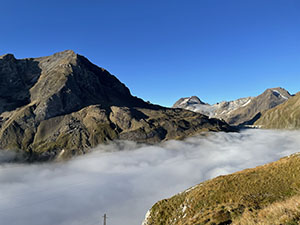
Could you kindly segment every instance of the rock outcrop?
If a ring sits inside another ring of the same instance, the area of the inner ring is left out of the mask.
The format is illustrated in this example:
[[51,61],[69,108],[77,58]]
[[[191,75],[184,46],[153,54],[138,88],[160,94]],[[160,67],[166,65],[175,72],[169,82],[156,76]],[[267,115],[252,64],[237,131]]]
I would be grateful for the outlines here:
[[147,103],[140,99],[131,95],[129,89],[114,76],[104,69],[93,64],[84,57],[67,50],[50,56],[37,58],[17,59],[12,55],[8,54],[0,57],[0,148],[22,150],[29,153],[31,159],[51,158],[61,155],[67,156],[85,152],[90,148],[114,139],[123,139],[141,142],[152,143],[164,140],[182,138],[203,131],[226,131],[231,129],[227,124],[216,119],[210,119],[206,116],[181,109],[170,109]]

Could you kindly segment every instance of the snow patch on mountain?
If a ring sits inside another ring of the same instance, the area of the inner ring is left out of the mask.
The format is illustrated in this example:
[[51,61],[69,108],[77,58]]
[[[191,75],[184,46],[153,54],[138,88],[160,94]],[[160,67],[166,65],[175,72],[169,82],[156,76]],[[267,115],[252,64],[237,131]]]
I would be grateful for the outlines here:
[[182,98],[177,101],[173,106],[173,108],[182,108],[196,112],[206,115],[211,118],[215,118],[224,120],[231,125],[243,125],[241,126],[249,125],[259,118],[259,114],[276,106],[288,100],[291,96],[288,91],[280,87],[267,89],[260,95],[255,97],[250,97],[240,98],[236,100],[230,101],[224,101],[212,105],[202,102],[198,97],[194,96],[187,98]]
[[252,97],[245,98],[241,98],[233,101],[225,101],[211,105],[206,103],[203,103],[198,97],[192,96],[194,97],[187,98],[183,98],[179,100],[174,104],[173,108],[183,108],[209,116],[210,118],[214,117],[218,118],[222,115],[226,115],[239,108],[247,105],[251,102],[252,98]]
[[277,90],[272,90],[273,92],[276,96],[280,96],[282,98],[287,100],[289,97],[284,96],[282,93]]

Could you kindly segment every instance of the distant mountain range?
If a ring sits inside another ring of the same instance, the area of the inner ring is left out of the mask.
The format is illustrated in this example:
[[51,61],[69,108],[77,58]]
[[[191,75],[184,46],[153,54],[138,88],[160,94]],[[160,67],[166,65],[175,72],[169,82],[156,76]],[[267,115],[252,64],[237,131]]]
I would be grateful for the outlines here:
[[[142,225],[158,225],[162,224],[169,225],[193,225],[197,224],[220,225],[234,224],[247,225],[261,224],[265,225],[284,224],[286,225],[299,224],[300,216],[300,199],[299,190],[300,186],[299,177],[300,160],[299,153],[283,158],[276,162],[224,176],[220,176],[197,185],[170,198],[159,201],[149,210]],[[174,104],[173,108],[183,108],[208,115],[208,116],[223,119],[232,125],[246,125],[252,124],[257,127],[261,128],[276,129],[300,129],[300,92],[292,96],[285,90],[281,88],[272,88],[267,90],[259,96],[255,97],[242,98],[234,101],[226,102],[222,102],[214,105],[210,105],[203,102],[197,97],[183,98],[179,100]]]
[[233,131],[232,126],[251,125],[267,128],[299,128],[298,98],[299,94],[294,97],[282,88],[274,88],[268,89],[258,97],[249,97],[210,105],[203,102],[197,97],[183,98],[177,101],[171,109],[148,103],[139,98],[132,96],[128,88],[114,76],[104,69],[92,64],[87,58],[68,50],[49,56],[37,58],[17,59],[11,54],[0,56],[0,149],[8,149],[21,150],[29,155],[31,160],[37,160],[62,157],[85,153],[89,149],[99,144],[118,139],[148,143],[152,143],[172,139],[180,139],[206,131]]
[[29,155],[30,160],[43,160],[60,157],[69,157],[75,154],[81,154],[101,143],[105,143],[111,140],[120,139],[131,140],[139,142],[153,143],[164,140],[173,139],[179,139],[205,131],[228,131],[232,130],[230,126],[224,122],[217,119],[210,119],[206,116],[182,109],[173,109],[147,103],[140,99],[131,95],[129,89],[114,76],[104,69],[93,64],[84,57],[74,53],[71,49],[50,56],[37,58],[17,59],[11,54],[0,56],[0,149],[8,149],[21,150]]
[[282,88],[270,88],[265,91],[260,95],[256,97],[250,97],[242,98],[232,101],[225,101],[211,105],[203,102],[197,97],[195,96],[184,98],[179,99],[173,106],[173,108],[181,108],[204,114],[212,118],[216,118],[221,119],[227,122],[228,124],[237,126],[242,125],[252,125],[256,120],[260,118],[262,114],[267,110],[271,109],[285,102],[292,97],[289,92]]
[[[0,149],[15,150],[24,153],[29,161],[69,158],[74,155],[83,154],[99,144],[115,140],[129,140],[145,143],[153,143],[173,139],[180,139],[208,131],[237,131],[233,126],[252,125],[256,127],[275,129],[300,129],[300,93],[291,96],[284,88],[270,88],[257,97],[248,97],[212,105],[203,102],[196,96],[179,99],[171,109],[148,103],[137,97],[131,95],[129,89],[114,76],[104,69],[92,64],[88,59],[69,50],[49,56],[37,58],[17,59],[11,54],[0,56]],[[209,224],[222,225],[234,223],[255,224],[257,220],[262,224],[276,224],[281,215],[280,210],[270,218],[258,217],[265,214],[265,210],[271,210],[285,206],[291,201],[299,200],[300,179],[299,175],[300,161],[299,155],[294,155],[264,166],[213,179],[202,183],[169,199],[156,203],[149,212],[143,225],[175,224],[182,225]],[[296,208],[298,216],[281,224],[292,224],[300,218],[300,209]]]

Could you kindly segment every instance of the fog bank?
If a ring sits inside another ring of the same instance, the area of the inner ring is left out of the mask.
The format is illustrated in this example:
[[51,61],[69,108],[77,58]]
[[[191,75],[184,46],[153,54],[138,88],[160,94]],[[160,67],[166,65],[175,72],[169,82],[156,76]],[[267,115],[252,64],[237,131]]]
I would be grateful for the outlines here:
[[140,225],[147,210],[158,200],[169,197],[207,179],[270,162],[295,152],[300,152],[300,131],[280,131],[248,130],[240,133],[214,133],[205,137],[195,137],[182,141],[169,141],[155,146],[139,145],[132,142],[120,142],[98,147],[91,153],[64,163],[49,163],[40,165],[4,164],[3,161],[10,156],[0,151],[0,206],[0,224],[11,225],[91,225],[102,224],[102,217],[105,212],[108,216],[107,225]]

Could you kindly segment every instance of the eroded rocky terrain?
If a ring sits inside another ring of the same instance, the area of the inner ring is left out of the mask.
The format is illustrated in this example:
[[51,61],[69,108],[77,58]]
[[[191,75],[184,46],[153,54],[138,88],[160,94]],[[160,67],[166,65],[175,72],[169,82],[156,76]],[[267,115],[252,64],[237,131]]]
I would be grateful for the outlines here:
[[225,101],[211,105],[203,102],[197,97],[195,96],[184,98],[179,99],[173,106],[173,108],[182,108],[201,113],[210,117],[211,118],[216,118],[221,119],[227,122],[228,124],[237,126],[240,125],[252,125],[256,120],[260,118],[261,114],[267,110],[271,109],[283,103],[293,96],[289,94],[289,92],[282,88],[271,88],[266,90],[260,95],[256,97],[251,97],[241,98],[236,100],[230,101]]
[[182,109],[172,109],[150,104],[136,97],[132,96],[128,88],[114,76],[104,69],[93,64],[84,57],[75,53],[71,49],[50,56],[37,58],[17,59],[11,54],[0,56],[0,149],[22,150],[28,154],[31,160],[37,160],[61,157],[68,157],[75,154],[81,154],[101,143],[117,139],[124,139],[147,143],[153,143],[164,140],[185,138],[203,131],[229,131],[232,127],[217,119],[210,119],[206,116]]

